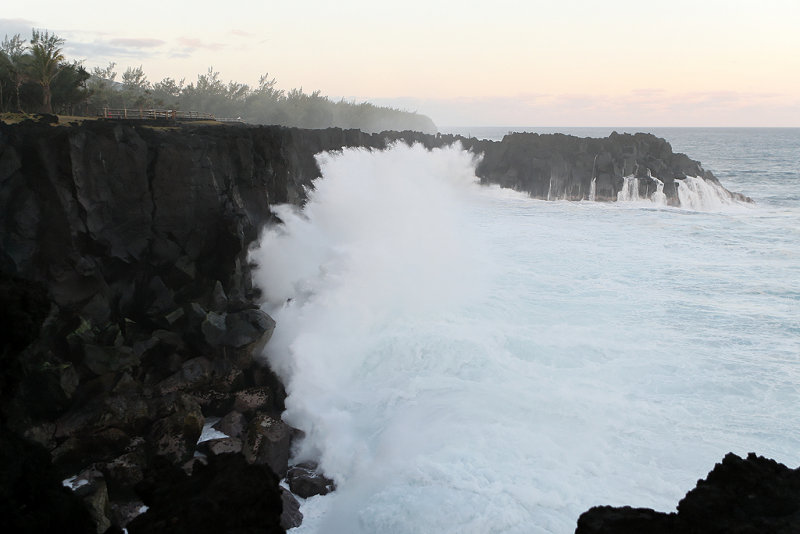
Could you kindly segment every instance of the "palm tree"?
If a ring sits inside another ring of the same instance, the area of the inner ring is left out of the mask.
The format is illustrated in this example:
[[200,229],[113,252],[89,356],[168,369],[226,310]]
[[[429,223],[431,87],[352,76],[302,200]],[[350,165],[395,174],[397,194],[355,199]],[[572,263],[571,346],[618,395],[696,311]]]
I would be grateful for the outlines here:
[[42,88],[43,95],[42,110],[46,113],[52,113],[51,94],[50,86],[54,78],[59,74],[61,68],[60,64],[65,58],[60,47],[65,43],[64,39],[47,31],[41,32],[33,29],[30,48],[31,52],[31,67],[33,78]]

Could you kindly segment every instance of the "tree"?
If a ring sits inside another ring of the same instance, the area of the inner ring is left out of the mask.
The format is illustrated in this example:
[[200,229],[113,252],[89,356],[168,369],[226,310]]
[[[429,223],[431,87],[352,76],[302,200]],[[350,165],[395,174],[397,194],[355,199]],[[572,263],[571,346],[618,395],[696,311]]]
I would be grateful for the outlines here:
[[110,62],[107,67],[103,68],[95,67],[92,71],[91,75],[87,82],[89,104],[97,111],[103,108],[112,107],[117,93],[113,87],[114,81],[117,74],[114,70],[116,63]]
[[52,98],[52,105],[54,112],[64,114],[72,115],[81,110],[82,104],[86,103],[88,94],[87,81],[90,75],[79,61],[72,61],[72,63],[62,65],[59,75],[54,80],[51,86]]
[[250,92],[246,99],[244,109],[241,115],[247,118],[247,120],[260,123],[277,124],[286,122],[285,114],[280,106],[280,102],[284,95],[282,90],[276,89],[277,82],[274,78],[270,78],[268,74],[265,74],[260,77],[258,87]]
[[[9,39],[7,34],[0,45],[0,65],[7,74],[13,86],[14,90],[17,111],[21,112],[22,110],[20,103],[20,88],[25,80],[26,54],[27,46],[18,33]],[[0,103],[2,103],[2,94],[0,94]]]
[[141,65],[135,68],[130,67],[122,74],[122,97],[125,103],[125,107],[143,107],[152,105],[152,93],[151,86],[144,73]]
[[155,105],[164,106],[170,109],[178,109],[180,106],[180,99],[184,86],[184,78],[177,82],[173,78],[167,77],[154,84],[152,89]]
[[42,32],[33,28],[30,48],[31,54],[31,70],[33,78],[41,87],[43,95],[42,104],[42,111],[46,113],[52,113],[51,92],[51,85],[54,79],[59,73],[61,69],[61,62],[65,60],[61,47],[65,43],[64,39],[46,31]]

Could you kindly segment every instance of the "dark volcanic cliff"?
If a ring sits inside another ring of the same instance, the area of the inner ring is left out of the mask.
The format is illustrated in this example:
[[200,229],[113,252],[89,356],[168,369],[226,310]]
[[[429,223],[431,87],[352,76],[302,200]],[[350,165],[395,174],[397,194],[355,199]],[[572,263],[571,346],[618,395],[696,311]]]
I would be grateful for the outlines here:
[[135,488],[162,459],[179,466],[191,461],[206,416],[227,416],[229,441],[209,451],[242,452],[252,463],[265,465],[283,477],[286,473],[291,431],[281,420],[283,389],[270,372],[253,363],[253,358],[270,337],[275,322],[257,308],[246,256],[261,227],[271,219],[270,204],[301,201],[306,187],[318,174],[314,153],[364,143],[361,131],[307,131],[284,128],[206,127],[179,129],[107,122],[88,122],[79,127],[61,127],[30,122],[0,127],[0,256],[3,339],[2,364],[2,433],[12,432],[47,448],[61,478],[93,468],[80,476],[92,482],[89,496],[99,525],[124,524],[138,506]]
[[[292,498],[279,494],[269,470],[285,477],[292,431],[280,419],[284,392],[274,376],[253,361],[270,336],[275,322],[256,307],[257,292],[251,285],[247,252],[263,225],[273,220],[271,204],[301,203],[312,180],[320,176],[314,154],[354,146],[382,148],[397,138],[435,148],[458,141],[483,157],[476,170],[482,180],[525,191],[538,198],[587,199],[594,180],[597,200],[615,200],[627,174],[638,176],[643,197],[655,190],[654,175],[663,182],[668,201],[677,203],[674,182],[690,175],[716,180],[685,155],[673,153],[668,143],[651,135],[613,135],[605,139],[582,139],[560,135],[514,134],[499,142],[405,132],[368,135],[356,130],[303,130],[280,127],[207,126],[99,121],[64,127],[27,121],[13,126],[0,124],[0,319],[4,339],[0,361],[0,451],[17,451],[27,442],[33,451],[47,450],[54,464],[44,482],[79,473],[88,484],[79,490],[101,532],[112,523],[123,526],[157,486],[189,487],[172,468],[193,469],[195,445],[207,416],[223,417],[217,426],[231,437],[206,443],[202,451],[213,459],[205,473],[246,472],[256,483],[276,489],[268,507],[292,511]],[[7,488],[23,487],[26,479],[24,470],[4,473]],[[249,471],[234,460],[222,459],[224,452],[241,453],[261,470]],[[273,525],[253,532],[273,532],[281,528],[254,516],[248,525]],[[131,532],[149,532],[145,517],[131,524]],[[19,461],[37,466],[43,456],[37,453]],[[295,524],[298,515],[284,513],[283,527]],[[169,522],[170,512],[147,514]],[[214,490],[227,495],[224,483]]]
[[[485,155],[477,171],[483,181],[526,192],[535,198],[577,200],[589,199],[593,180],[595,184],[594,201],[615,201],[624,183],[624,176],[635,176],[640,198],[650,198],[656,191],[660,180],[669,205],[678,205],[677,184],[688,176],[701,177],[719,186],[717,179],[698,162],[681,153],[673,153],[670,143],[651,134],[619,134],[615,132],[606,138],[581,138],[560,134],[543,135],[528,133],[509,134],[499,143],[480,143],[479,148]],[[733,194],[737,199],[746,200],[742,195]]]

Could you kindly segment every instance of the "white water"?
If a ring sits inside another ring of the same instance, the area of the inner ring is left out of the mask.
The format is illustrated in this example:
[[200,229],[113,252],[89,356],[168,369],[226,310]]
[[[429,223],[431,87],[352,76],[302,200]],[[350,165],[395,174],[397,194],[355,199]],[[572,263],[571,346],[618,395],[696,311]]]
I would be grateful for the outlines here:
[[725,190],[713,183],[698,177],[689,176],[685,179],[676,181],[678,185],[677,191],[681,206],[690,209],[711,211],[723,209],[736,203]]
[[282,208],[283,228],[268,231],[252,257],[262,266],[256,279],[267,297],[265,308],[279,324],[266,354],[288,388],[286,421],[307,433],[295,459],[315,458],[339,486],[335,493],[304,502],[305,521],[297,533],[504,533],[573,532],[578,514],[595,504],[646,506],[668,511],[727,452],[765,454],[795,467],[800,460],[800,433],[796,416],[800,387],[798,310],[800,279],[797,213],[759,208],[704,212],[649,207],[641,203],[538,202],[512,192],[475,186],[471,156],[456,148],[430,152],[401,145],[383,153],[352,150],[320,158],[323,175],[302,214]]
[[625,176],[623,185],[617,196],[617,200],[621,202],[628,201],[635,202],[640,200],[639,189],[639,180],[633,176]]

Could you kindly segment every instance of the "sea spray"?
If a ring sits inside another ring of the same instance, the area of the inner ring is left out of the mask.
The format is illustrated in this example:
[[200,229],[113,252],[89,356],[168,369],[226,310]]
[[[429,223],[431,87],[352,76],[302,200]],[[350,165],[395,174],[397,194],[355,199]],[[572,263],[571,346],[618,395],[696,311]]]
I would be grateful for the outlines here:
[[[259,265],[255,280],[263,289],[269,311],[281,324],[270,343],[270,362],[288,385],[286,421],[307,433],[298,453],[300,459],[321,454],[325,470],[342,484],[368,451],[359,443],[337,449],[330,447],[330,433],[342,433],[345,440],[362,438],[349,424],[358,425],[328,395],[340,401],[345,390],[355,403],[358,388],[349,386],[347,381],[363,379],[355,374],[369,360],[374,365],[392,365],[392,358],[380,362],[379,353],[403,348],[401,343],[375,348],[386,343],[384,327],[391,326],[399,334],[408,322],[441,320],[440,314],[452,313],[461,304],[486,291],[485,255],[468,214],[458,206],[478,198],[479,187],[474,173],[475,157],[457,146],[428,152],[422,147],[401,144],[387,151],[348,150],[343,154],[323,154],[318,158],[325,179],[317,181],[302,212],[286,205],[275,209],[285,225],[267,230],[254,257]],[[415,356],[436,358],[423,346]]]
[[671,510],[685,491],[730,449],[742,455],[751,450],[796,463],[800,440],[785,428],[798,404],[798,376],[787,364],[798,352],[796,328],[788,319],[796,302],[774,297],[798,290],[784,287],[793,267],[763,239],[752,209],[724,216],[603,203],[544,202],[511,192],[475,186],[473,156],[455,147],[432,151],[398,145],[384,152],[353,150],[320,156],[322,175],[302,212],[286,207],[277,210],[285,225],[268,229],[252,257],[260,266],[256,280],[267,298],[265,307],[278,322],[266,355],[287,386],[285,421],[306,432],[295,453],[295,460],[315,459],[338,482],[337,492],[304,502],[305,523],[297,532],[351,533],[366,532],[509,533],[572,532],[579,513],[596,504],[629,504]]
[[[656,190],[648,197],[642,198],[640,195],[640,179],[631,175],[623,177],[623,184],[617,195],[617,202],[634,202],[649,201],[656,205],[663,206],[667,206],[667,198],[664,192],[664,183],[659,179],[652,177],[645,178],[656,183]],[[591,185],[594,187],[594,180]]]
[[676,180],[677,188],[677,194],[682,208],[695,210],[710,211],[718,210],[730,206],[739,204],[728,192],[718,185],[699,177],[688,176],[682,180]]
[[617,195],[617,200],[620,202],[635,202],[640,200],[639,191],[639,179],[631,175],[623,177],[623,185]]

